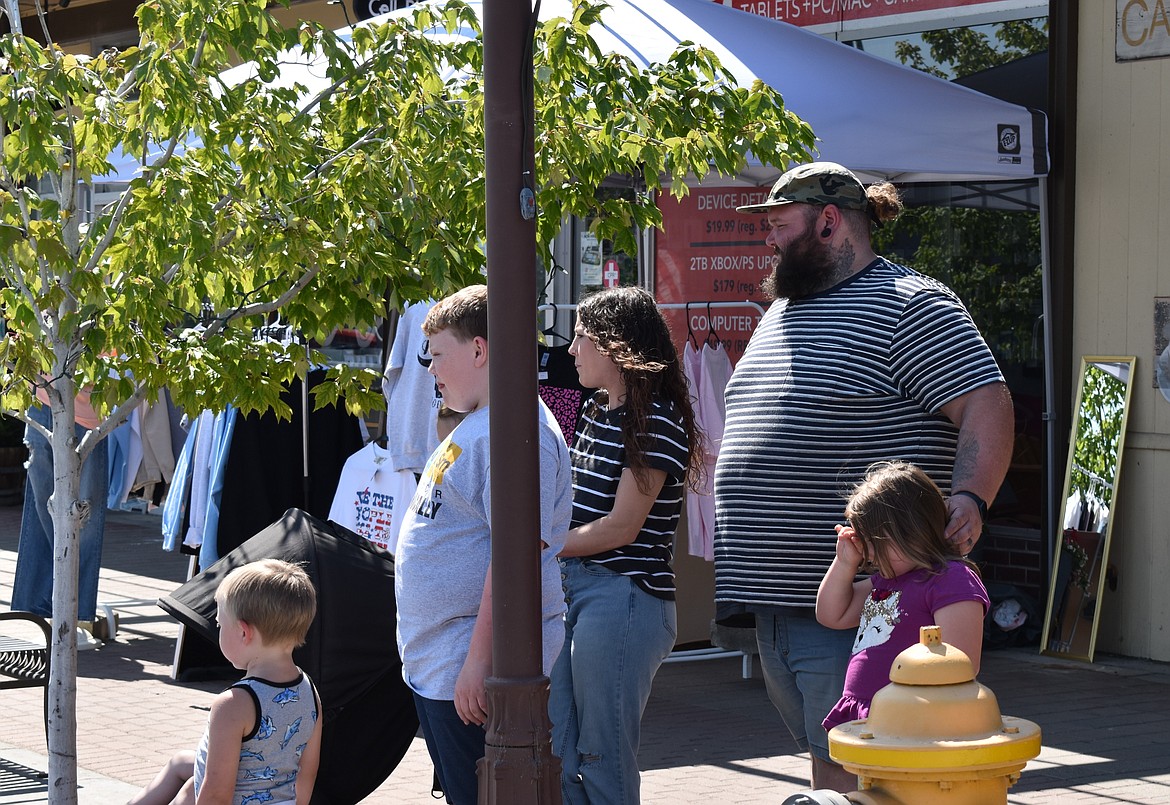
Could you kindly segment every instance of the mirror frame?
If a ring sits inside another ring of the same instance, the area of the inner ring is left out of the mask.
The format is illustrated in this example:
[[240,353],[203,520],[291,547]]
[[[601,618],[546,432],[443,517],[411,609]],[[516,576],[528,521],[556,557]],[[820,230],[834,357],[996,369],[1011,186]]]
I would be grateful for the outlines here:
[[[1118,484],[1120,478],[1134,379],[1136,356],[1082,356],[1069,442],[1062,498],[1057,522],[1059,530],[1055,537],[1051,553],[1050,574],[1040,654],[1076,659],[1092,662],[1095,651],[1103,595],[1106,583],[1106,570],[1116,511]],[[1129,379],[1126,385],[1121,412],[1121,423],[1117,446],[1117,461],[1112,481],[1113,489],[1109,514],[1099,548],[1100,555],[1095,570],[1097,576],[1094,593],[1092,621],[1087,653],[1083,654],[1049,649],[1049,639],[1056,593],[1056,575],[1064,543],[1065,526],[1076,447],[1076,440],[1081,420],[1081,409],[1087,369],[1090,365],[1103,363],[1128,364]]]

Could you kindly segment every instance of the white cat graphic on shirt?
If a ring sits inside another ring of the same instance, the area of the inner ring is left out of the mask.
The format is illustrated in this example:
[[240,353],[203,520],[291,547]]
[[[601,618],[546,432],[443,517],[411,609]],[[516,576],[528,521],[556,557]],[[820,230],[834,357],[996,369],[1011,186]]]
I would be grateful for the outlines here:
[[886,643],[891,637],[894,627],[902,619],[899,607],[901,591],[893,590],[888,592],[879,600],[872,594],[865,600],[856,639],[852,651],[855,654],[863,650]]

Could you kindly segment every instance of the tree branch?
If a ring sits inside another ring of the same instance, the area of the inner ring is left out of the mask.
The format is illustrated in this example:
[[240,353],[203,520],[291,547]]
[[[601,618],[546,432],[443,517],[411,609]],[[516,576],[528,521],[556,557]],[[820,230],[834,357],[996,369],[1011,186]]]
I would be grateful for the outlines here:
[[83,438],[78,448],[78,453],[83,460],[96,446],[103,439],[127,420],[133,411],[145,398],[148,389],[145,384],[139,383],[131,394],[101,421],[98,427],[89,430]]
[[205,343],[221,332],[232,319],[270,313],[281,308],[295,297],[313,280],[320,270],[320,265],[314,265],[306,270],[281,296],[271,301],[249,305],[243,305],[217,320],[204,331],[202,339]]

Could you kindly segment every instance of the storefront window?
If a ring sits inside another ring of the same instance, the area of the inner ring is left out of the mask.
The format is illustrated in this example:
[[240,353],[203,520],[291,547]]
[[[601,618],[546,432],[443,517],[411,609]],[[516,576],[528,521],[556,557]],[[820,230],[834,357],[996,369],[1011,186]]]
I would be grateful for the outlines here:
[[[591,219],[575,218],[573,222],[572,277],[572,302],[576,303],[583,296],[591,292],[616,285],[634,285],[638,283],[639,277],[637,256],[615,249],[612,241],[600,238],[590,229]],[[632,196],[633,190],[625,188],[602,188],[597,193],[598,197]]]

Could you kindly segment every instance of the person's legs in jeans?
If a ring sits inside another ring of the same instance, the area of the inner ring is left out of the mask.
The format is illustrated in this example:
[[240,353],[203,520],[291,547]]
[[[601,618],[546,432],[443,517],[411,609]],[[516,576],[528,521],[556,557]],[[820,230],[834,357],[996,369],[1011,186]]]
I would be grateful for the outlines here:
[[[558,714],[553,718],[558,742],[555,746],[565,768],[577,774],[562,776],[565,803],[639,803],[640,779],[637,763],[641,719],[657,669],[673,647],[676,634],[675,602],[655,598],[642,590],[631,580],[589,562],[566,561],[567,637],[561,662],[568,661],[572,685],[572,708],[563,703],[564,666],[556,676]],[[572,720],[562,727],[566,712],[576,716],[576,743],[571,742]]]
[[843,770],[829,759],[827,734],[820,723],[840,698],[855,635],[855,630],[833,630],[819,625],[811,611],[807,614],[756,614],[756,632],[762,670],[768,695],[800,748],[809,751],[812,760],[813,786],[832,788],[839,791],[856,790],[856,778]]
[[415,693],[414,700],[426,744],[447,801],[453,805],[476,805],[478,798],[478,782],[476,764],[485,755],[485,731],[480,725],[463,723],[456,710],[453,701],[428,699]]
[[[549,715],[552,726],[552,751],[561,760],[562,780],[579,780],[579,756],[575,749],[580,735],[573,689],[572,657],[573,627],[578,612],[570,599],[565,617],[565,638],[562,650],[550,673]],[[567,590],[567,575],[565,566],[569,563],[580,563],[577,559],[562,560],[562,581]],[[565,802],[569,802],[567,794],[563,793]],[[562,781],[562,790],[566,784]]]
[[[30,454],[26,476],[26,490],[18,548],[18,560],[13,582],[13,609],[30,611],[45,617],[52,617],[54,527],[48,508],[48,500],[53,492],[54,465],[50,443],[37,432],[30,429],[25,433]],[[78,620],[91,621],[95,618],[108,488],[107,445],[103,439],[82,464],[80,482],[80,499],[89,503],[88,515],[82,524],[79,539]],[[47,427],[52,423],[48,407],[35,406],[28,411],[29,416]],[[87,432],[83,427],[74,426],[79,439]]]

